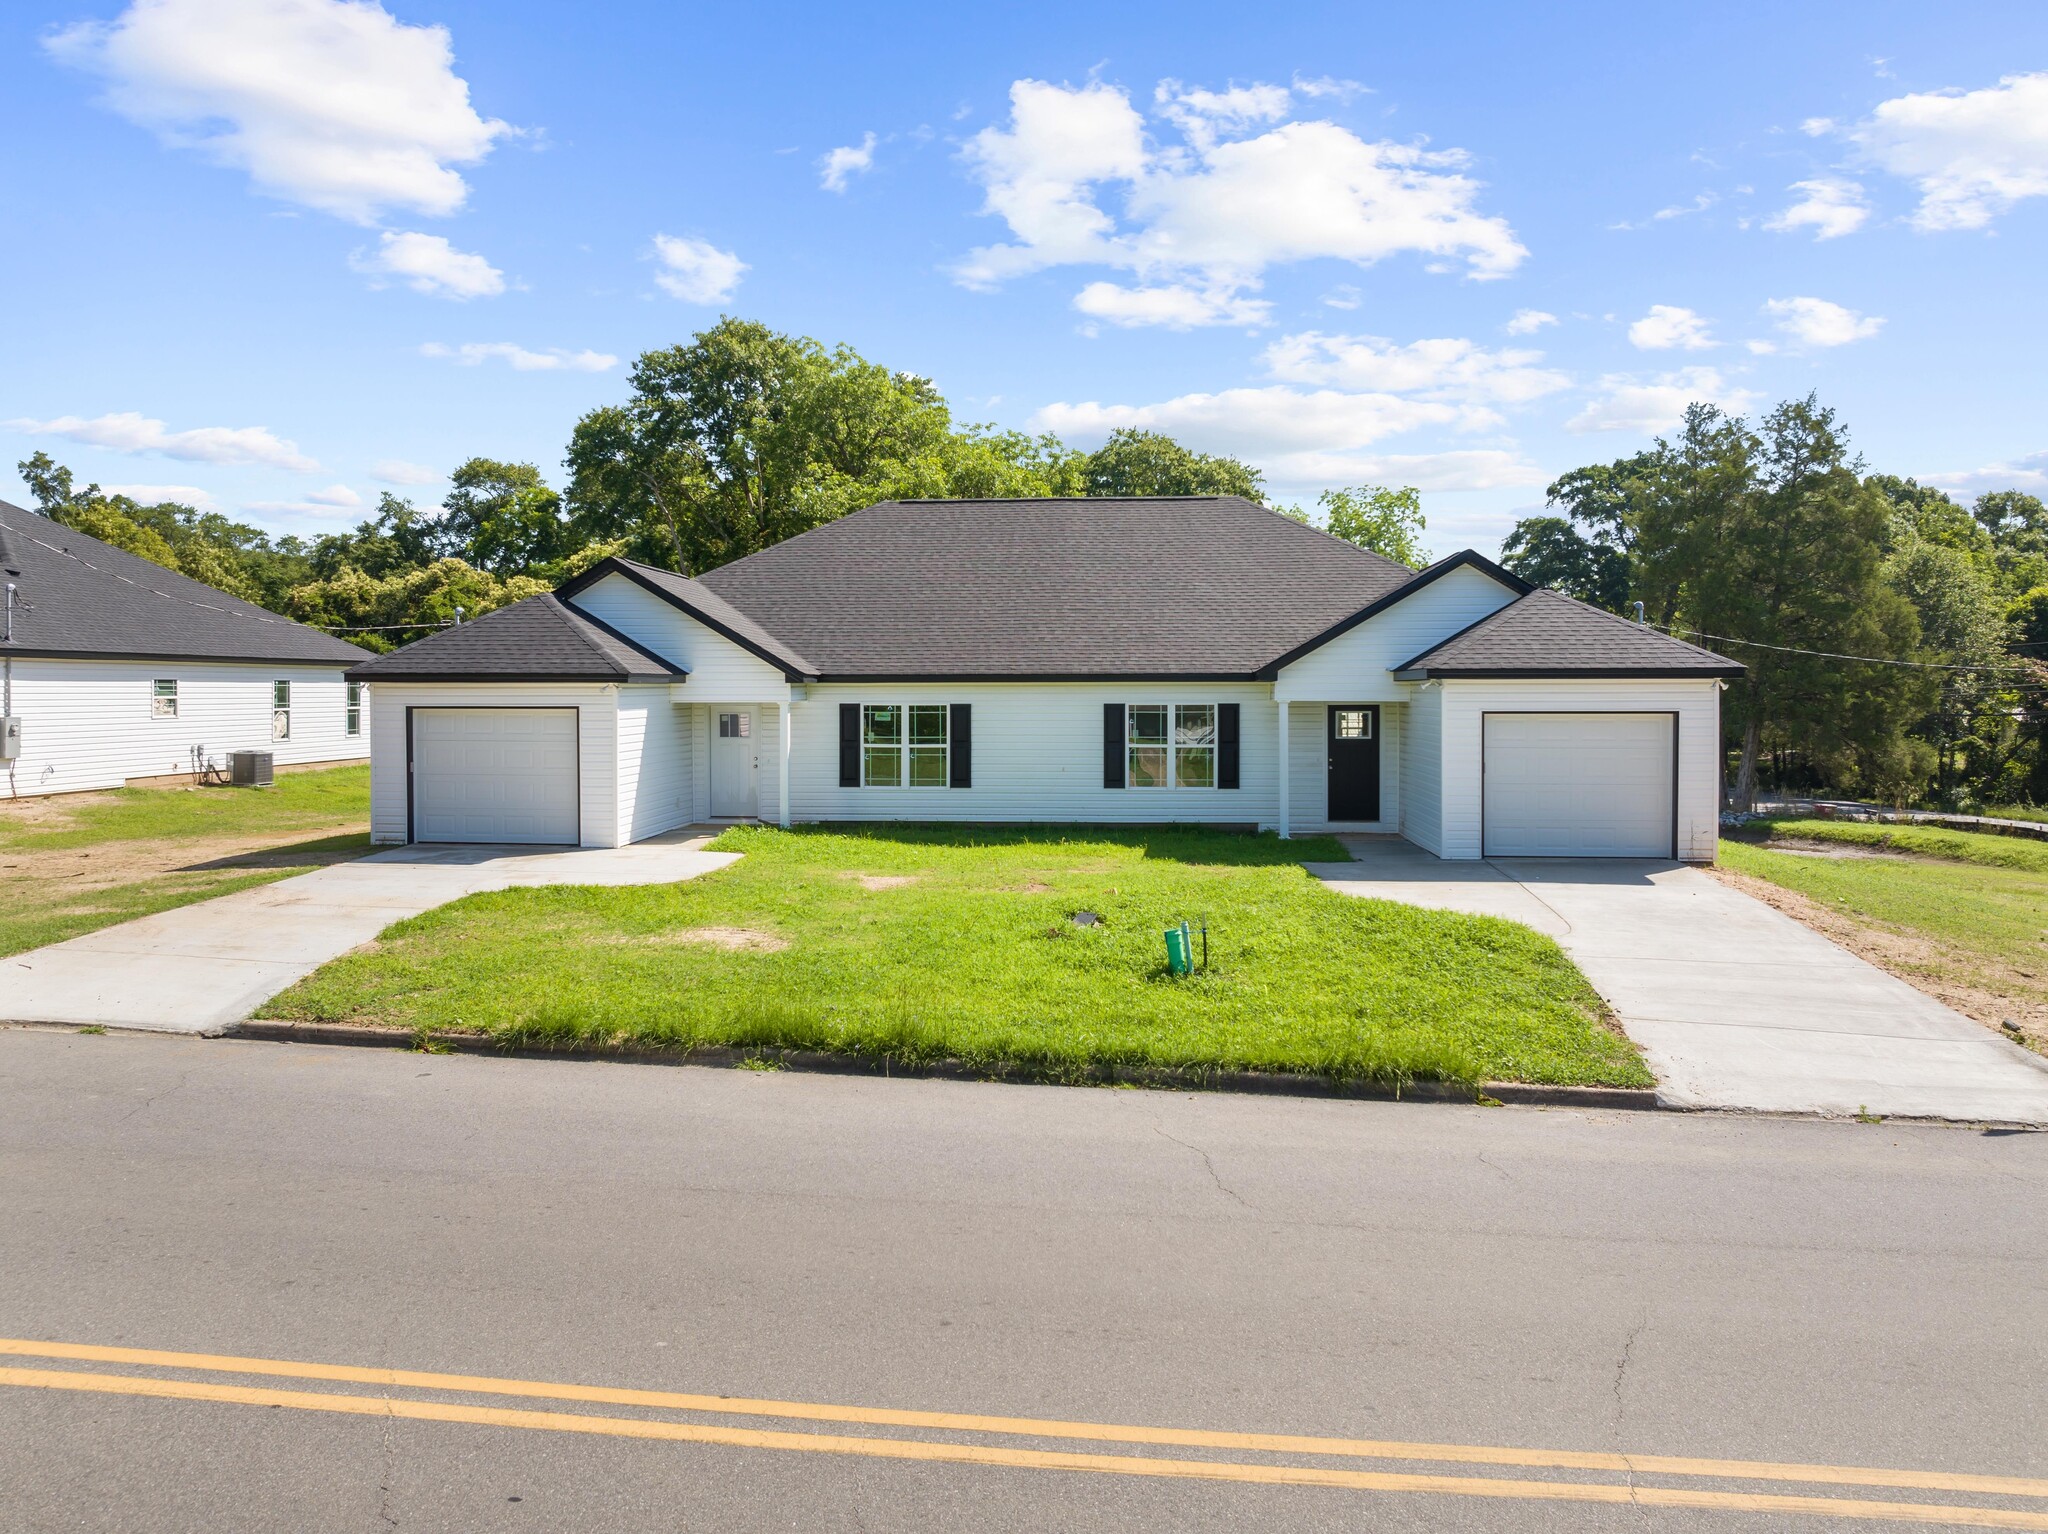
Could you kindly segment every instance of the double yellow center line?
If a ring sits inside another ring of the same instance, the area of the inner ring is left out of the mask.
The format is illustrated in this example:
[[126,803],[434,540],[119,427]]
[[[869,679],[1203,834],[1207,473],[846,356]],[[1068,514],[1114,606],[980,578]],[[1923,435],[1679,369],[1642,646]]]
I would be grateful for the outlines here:
[[[2027,1509],[1586,1481],[1555,1481],[1033,1449],[999,1444],[812,1432],[490,1406],[385,1395],[367,1396],[116,1373],[0,1366],[0,1386],[219,1403],[795,1452],[1285,1486],[1802,1515],[1965,1527],[2048,1531],[2048,1512]],[[893,1427],[974,1435],[1317,1457],[1577,1471],[2048,1499],[2048,1480],[1944,1472],[1228,1432],[875,1408],[582,1385],[108,1346],[0,1339],[1,1356],[361,1385],[867,1427]]]

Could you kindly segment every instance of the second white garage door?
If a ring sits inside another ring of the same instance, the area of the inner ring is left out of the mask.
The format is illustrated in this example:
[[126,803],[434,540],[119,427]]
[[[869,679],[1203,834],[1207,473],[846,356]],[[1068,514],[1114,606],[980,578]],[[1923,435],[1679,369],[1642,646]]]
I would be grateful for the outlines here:
[[573,709],[420,709],[411,711],[413,839],[420,842],[576,844],[579,840],[577,741],[577,712]]
[[1663,713],[1489,713],[1484,717],[1483,856],[1672,857],[1674,847],[1674,717]]

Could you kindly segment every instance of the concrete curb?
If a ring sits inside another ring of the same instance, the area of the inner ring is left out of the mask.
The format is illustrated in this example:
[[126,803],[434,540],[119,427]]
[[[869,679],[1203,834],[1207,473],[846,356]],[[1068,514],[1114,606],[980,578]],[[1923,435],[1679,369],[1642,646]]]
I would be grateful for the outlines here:
[[[811,1073],[1013,1083],[1140,1087],[1157,1090],[1234,1092],[1260,1095],[1416,1102],[1477,1103],[1634,1110],[1670,1109],[1654,1089],[1643,1089],[1494,1082],[1478,1087],[1433,1081],[1415,1081],[1399,1091],[1376,1083],[1332,1081],[1321,1077],[1270,1072],[1100,1068],[1071,1079],[1028,1070],[985,1070],[947,1059],[912,1067],[857,1057],[798,1050],[711,1048],[684,1051],[574,1045],[558,1049],[506,1048],[489,1037],[470,1034],[432,1034],[427,1038],[434,1051],[531,1059],[560,1058],[632,1063],[732,1068],[749,1061],[766,1061],[782,1069]],[[417,1034],[401,1028],[251,1020],[229,1029],[225,1037],[324,1045],[410,1049],[420,1042]]]

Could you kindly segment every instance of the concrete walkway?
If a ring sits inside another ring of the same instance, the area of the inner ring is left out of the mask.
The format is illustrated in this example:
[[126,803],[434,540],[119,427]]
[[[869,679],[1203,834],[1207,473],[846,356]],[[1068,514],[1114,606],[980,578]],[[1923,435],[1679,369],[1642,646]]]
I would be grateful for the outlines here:
[[1661,1097],[1677,1106],[2048,1124],[2048,1063],[1801,925],[1691,866],[1626,860],[1503,860],[1469,863],[1443,862],[1397,838],[1346,839],[1358,862],[1307,866],[1343,893],[1516,920],[1555,937],[1614,1009],[1659,1079]]
[[728,866],[739,854],[703,851],[705,836],[686,829],[619,849],[539,849],[521,846],[416,846],[399,848],[111,927],[0,960],[0,1021],[89,1025],[188,1033],[218,1034],[250,1015],[260,1004],[328,961],[371,939],[392,923],[470,894],[518,886],[659,884],[681,881]]

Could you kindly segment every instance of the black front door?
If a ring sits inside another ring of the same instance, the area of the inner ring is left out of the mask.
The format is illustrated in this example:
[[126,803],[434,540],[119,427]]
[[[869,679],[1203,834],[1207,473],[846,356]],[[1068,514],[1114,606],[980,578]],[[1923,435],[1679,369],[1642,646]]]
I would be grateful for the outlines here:
[[1328,817],[1332,822],[1377,821],[1380,817],[1380,708],[1370,705],[1331,705],[1328,710]]

